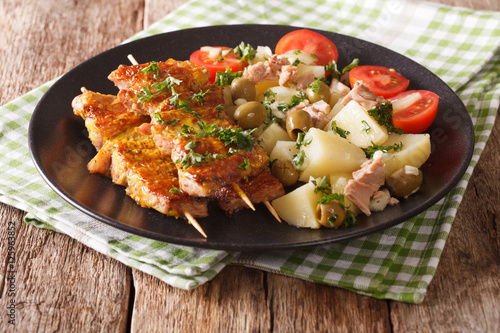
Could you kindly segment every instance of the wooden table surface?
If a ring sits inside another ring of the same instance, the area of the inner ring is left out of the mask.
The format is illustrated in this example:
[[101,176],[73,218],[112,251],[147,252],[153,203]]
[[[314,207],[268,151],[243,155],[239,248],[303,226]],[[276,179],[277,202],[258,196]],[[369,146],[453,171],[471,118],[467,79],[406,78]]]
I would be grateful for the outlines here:
[[[65,235],[32,227],[23,222],[24,212],[0,203],[0,257],[7,258],[7,224],[12,221],[16,227],[16,327],[18,332],[61,331],[66,332],[183,331],[242,332],[341,331],[372,332],[376,331],[413,332],[500,332],[500,209],[498,204],[500,172],[500,122],[497,116],[493,132],[472,177],[457,215],[434,279],[422,304],[414,305],[362,296],[339,288],[325,286],[248,268],[228,266],[212,281],[192,291],[185,291],[174,288],[149,275],[128,267],[87,247]],[[0,0],[0,106],[9,101],[66,72],[85,60],[118,44],[183,4],[186,0],[147,0],[139,1],[117,0],[74,1],[54,0]],[[13,328],[7,321],[6,258],[0,261],[0,331],[8,331]],[[440,0],[436,2],[481,9],[500,10],[500,0]]]

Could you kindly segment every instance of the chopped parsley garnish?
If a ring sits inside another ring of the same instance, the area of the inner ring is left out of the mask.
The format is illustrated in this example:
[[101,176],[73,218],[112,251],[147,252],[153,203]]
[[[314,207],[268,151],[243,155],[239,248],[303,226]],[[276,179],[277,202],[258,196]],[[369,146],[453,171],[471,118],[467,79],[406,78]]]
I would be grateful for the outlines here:
[[305,134],[304,132],[300,132],[299,134],[298,132],[296,143],[296,148],[299,149],[303,146],[307,146],[308,145],[312,142],[312,138],[305,140]]
[[345,208],[345,205],[344,194],[334,193],[322,193],[322,195],[319,201],[317,202],[320,204],[325,204],[329,202],[334,200],[338,202],[341,206]]
[[251,151],[255,145],[254,138],[250,135],[257,130],[256,128],[251,130],[244,130],[240,128],[220,128],[217,134],[218,139],[223,142],[226,146],[230,144],[235,144],[238,150],[244,150]]
[[249,44],[247,44],[243,42],[241,42],[238,46],[233,49],[233,50],[235,54],[240,60],[248,62],[249,65],[252,65],[252,60],[256,54],[258,52]]
[[248,170],[249,166],[250,166],[250,162],[249,159],[245,158],[244,157],[244,162],[239,165],[239,169],[240,168],[244,170]]
[[343,74],[352,69],[359,66],[359,59],[355,57],[352,62],[345,67],[344,67],[342,71],[339,70],[336,62],[332,61],[325,65],[325,70],[326,72],[330,72],[330,78],[332,78],[339,79],[342,75]]
[[216,85],[223,86],[230,85],[233,80],[237,78],[242,76],[242,72],[231,72],[230,68],[226,66],[226,70],[225,72],[219,71],[216,73],[216,77],[214,83]]
[[292,64],[294,66],[298,66],[300,64],[300,60],[298,58],[296,59],[295,60]]
[[172,187],[169,191],[170,193],[175,194],[179,193],[179,188],[178,188],[174,186],[172,186]]
[[371,133],[370,132],[371,128],[368,123],[364,120],[361,121],[362,125],[361,132]]
[[322,89],[321,80],[317,79],[315,79],[312,83],[308,85],[314,93],[319,93],[321,90]]
[[158,78],[159,73],[160,69],[158,63],[154,61],[151,61],[149,65],[138,72],[138,73],[153,74],[154,74],[154,78]]
[[193,101],[195,98],[201,106],[202,105],[206,102],[204,101],[206,101],[204,97],[210,90],[208,88],[205,92],[201,91],[188,98],[189,101]]
[[171,97],[169,98],[169,102],[172,106],[177,107],[179,104],[181,94],[178,94],[173,88],[171,89],[172,93]]
[[193,140],[185,145],[185,149],[189,152],[181,159],[174,162],[177,163],[181,164],[182,168],[186,169],[194,165],[199,165],[205,162],[209,159],[210,156],[208,154],[204,155],[194,152],[195,147],[196,149],[196,144]]
[[175,77],[168,76],[164,81],[156,82],[151,85],[151,88],[154,88],[156,94],[164,92],[168,89],[172,89],[174,84],[179,86],[182,81],[182,80],[174,78]]
[[145,85],[140,91],[137,95],[139,104],[140,103],[143,103],[155,97],[156,95],[150,91],[150,90],[149,86]]
[[306,94],[302,91],[300,91],[300,92],[292,97],[290,103],[280,103],[278,106],[278,110],[285,112],[291,108],[298,105],[303,101],[307,99],[307,98]]
[[350,134],[350,132],[341,128],[337,126],[336,121],[332,121],[331,124],[331,128],[333,132],[337,133],[340,137],[345,138]]
[[302,171],[301,168],[304,162],[305,158],[305,152],[303,151],[299,151],[298,153],[294,155],[292,159],[292,163],[294,167],[297,171]]
[[156,112],[154,115],[155,118],[158,124],[164,124],[165,122],[162,117],[160,113]]
[[389,133],[393,132],[395,133],[402,134],[406,133],[400,129],[395,127],[392,122],[392,116],[393,112],[392,108],[392,104],[390,101],[386,101],[368,110],[369,115],[376,119],[379,125],[386,127]]
[[326,176],[325,176],[318,182],[315,180],[311,180],[311,181],[315,186],[314,193],[320,193],[318,192],[325,193],[330,193],[332,189],[331,186],[330,182],[329,184],[330,178]]
[[369,158],[373,157],[374,153],[377,151],[388,152],[392,150],[396,152],[401,151],[403,147],[403,143],[402,142],[396,143],[393,145],[377,145],[372,142],[372,145],[365,149],[364,150],[366,157]]
[[215,136],[219,131],[220,130],[217,124],[207,125],[205,122],[199,121],[198,120],[197,124],[201,131],[197,131],[196,134],[197,138],[198,137]]
[[156,112],[154,115],[154,119],[155,118],[157,123],[160,124],[166,124],[172,126],[170,125],[175,125],[177,121],[176,119],[173,119],[166,122],[162,117],[160,113]]
[[178,103],[178,107],[188,113],[192,114],[196,117],[200,117],[199,118],[203,117],[202,115],[195,111],[191,109],[191,108],[187,102],[182,100],[179,100]]

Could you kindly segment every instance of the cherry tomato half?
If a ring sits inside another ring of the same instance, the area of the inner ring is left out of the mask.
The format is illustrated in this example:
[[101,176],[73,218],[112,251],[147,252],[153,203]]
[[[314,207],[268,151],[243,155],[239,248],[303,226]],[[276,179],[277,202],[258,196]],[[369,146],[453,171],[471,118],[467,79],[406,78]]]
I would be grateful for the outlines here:
[[418,134],[423,132],[429,128],[434,120],[438,109],[439,96],[429,91],[423,90],[410,90],[399,94],[389,99],[389,100],[394,101],[416,92],[420,93],[421,97],[418,101],[403,109],[393,113],[392,121],[395,127],[399,128],[408,133]]
[[[208,51],[202,50],[201,49],[192,53],[190,57],[190,61],[195,64],[205,67],[211,74],[210,78],[210,82],[215,82],[216,73],[219,71],[226,72],[226,67],[230,68],[231,72],[236,72],[241,71],[248,65],[245,61],[240,61],[233,52],[231,52],[221,58],[219,57],[211,58]],[[222,51],[231,49],[228,47],[220,47]]]
[[278,42],[275,49],[275,54],[283,54],[291,50],[300,50],[306,53],[313,54],[317,57],[316,61],[317,65],[326,65],[332,60],[336,62],[338,58],[338,51],[334,43],[324,36],[311,30],[302,29],[293,31],[283,36]]
[[394,70],[394,69],[381,66],[375,66],[366,65],[362,66],[359,66],[351,70],[349,76],[351,86],[354,86],[354,83],[360,80],[364,82],[372,92],[379,96],[383,96],[385,98],[389,98],[398,94],[406,90],[409,84],[409,80]]

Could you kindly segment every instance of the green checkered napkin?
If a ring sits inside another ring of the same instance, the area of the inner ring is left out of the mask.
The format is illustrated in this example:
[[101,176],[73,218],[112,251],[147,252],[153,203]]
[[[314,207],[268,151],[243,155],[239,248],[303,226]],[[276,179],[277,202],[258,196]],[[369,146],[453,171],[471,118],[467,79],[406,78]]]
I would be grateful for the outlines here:
[[388,47],[413,59],[437,74],[454,89],[466,105],[475,126],[476,142],[473,159],[462,180],[443,200],[415,218],[381,232],[346,242],[320,246],[310,249],[255,253],[232,253],[172,245],[129,234],[94,220],[70,206],[50,189],[38,174],[31,160],[27,145],[27,128],[32,113],[39,99],[53,82],[44,85],[0,108],[0,201],[27,211],[26,221],[35,226],[65,233],[92,248],[133,267],[157,277],[173,286],[185,289],[192,289],[210,280],[228,264],[237,264],[345,288],[362,294],[413,303],[421,303],[437,266],[459,204],[462,198],[469,179],[490,134],[499,105],[500,91],[499,73],[500,65],[500,13],[441,6],[424,2],[377,0],[311,0],[299,2],[288,0],[192,0],[130,40],[158,33],[199,26],[246,23],[291,25],[323,29],[357,37]]

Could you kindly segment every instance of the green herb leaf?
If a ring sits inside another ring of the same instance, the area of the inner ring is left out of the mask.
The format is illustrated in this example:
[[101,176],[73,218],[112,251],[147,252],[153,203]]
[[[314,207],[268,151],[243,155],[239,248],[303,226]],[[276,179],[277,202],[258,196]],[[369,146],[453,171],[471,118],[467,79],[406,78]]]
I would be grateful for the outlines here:
[[371,128],[368,123],[364,120],[361,121],[362,125],[361,132],[371,133],[370,132]]
[[243,42],[241,42],[238,46],[233,49],[234,52],[237,57],[243,61],[247,61],[249,65],[252,65],[252,60],[256,54],[258,52],[249,44],[247,44]]
[[248,170],[248,169],[250,165],[250,161],[248,159],[244,158],[244,162],[239,165],[239,169],[240,168],[244,170]]
[[216,77],[214,82],[214,86],[215,85],[223,86],[230,85],[233,80],[237,78],[242,76],[242,72],[231,72],[230,68],[226,66],[226,70],[225,72],[219,71],[216,73]]
[[390,101],[386,101],[368,110],[369,115],[376,119],[379,125],[386,127],[389,133],[393,132],[400,134],[406,133],[393,125],[392,118],[393,112],[392,108],[392,104]]
[[256,131],[256,129],[248,130],[244,130],[240,128],[220,128],[217,134],[219,140],[223,142],[226,146],[232,144],[236,145],[237,150],[244,150],[251,151],[255,145],[254,138],[250,135]]
[[138,73],[153,74],[154,74],[154,78],[158,78],[159,73],[160,69],[158,63],[154,61],[151,61],[148,66],[139,71],[138,72]]
[[340,137],[345,138],[350,134],[350,132],[341,128],[337,126],[336,121],[332,121],[331,124],[331,128],[333,132],[337,133]]
[[199,105],[203,105],[206,101],[204,97],[210,91],[208,88],[205,92],[201,91],[198,93],[196,93],[192,96],[188,98],[189,101],[193,101],[195,99],[201,104]]
[[330,179],[328,176],[324,176],[319,182],[319,183],[315,180],[311,180],[311,181],[315,186],[314,193],[320,193],[318,192],[325,193],[331,193],[332,189],[330,182],[329,184]]
[[403,143],[402,142],[396,143],[393,145],[377,145],[372,142],[372,145],[364,149],[365,154],[367,158],[372,158],[375,152],[377,151],[388,152],[392,150],[396,152],[401,151],[403,147]]

